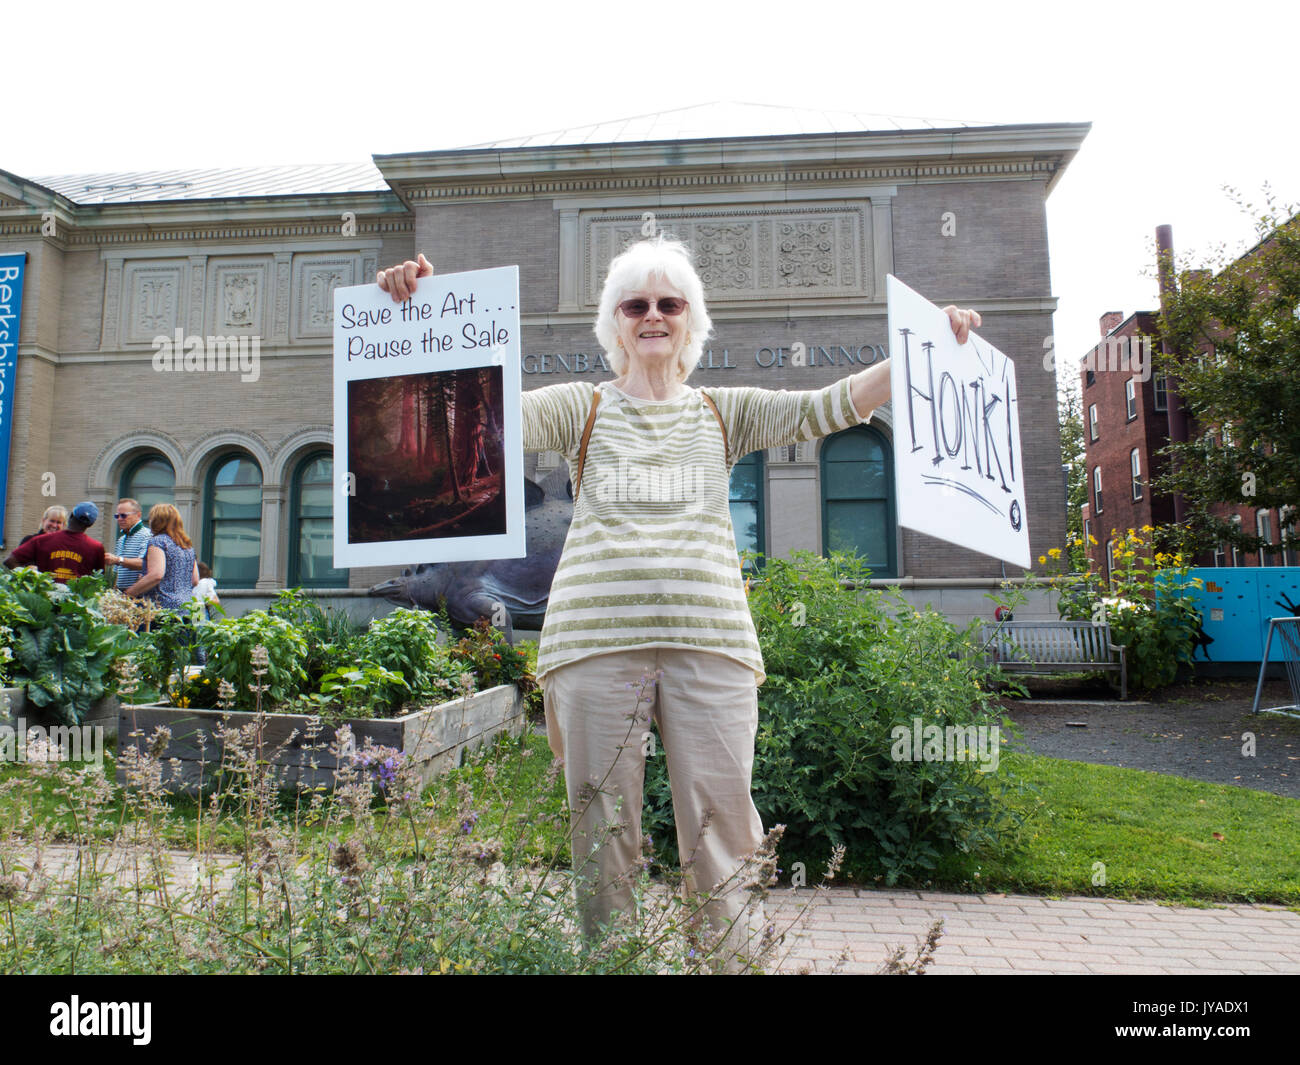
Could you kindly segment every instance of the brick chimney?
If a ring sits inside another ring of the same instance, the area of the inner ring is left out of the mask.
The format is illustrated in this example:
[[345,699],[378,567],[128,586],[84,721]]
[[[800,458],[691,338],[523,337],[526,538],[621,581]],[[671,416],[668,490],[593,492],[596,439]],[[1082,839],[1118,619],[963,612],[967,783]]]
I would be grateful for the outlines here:
[[1116,327],[1123,321],[1123,315],[1121,311],[1111,311],[1103,314],[1099,320],[1101,336],[1104,338]]

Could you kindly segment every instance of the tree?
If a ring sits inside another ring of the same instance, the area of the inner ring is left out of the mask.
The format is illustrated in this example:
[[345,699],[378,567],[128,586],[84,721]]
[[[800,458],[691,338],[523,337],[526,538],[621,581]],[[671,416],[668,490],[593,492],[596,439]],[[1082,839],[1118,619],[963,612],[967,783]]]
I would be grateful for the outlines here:
[[[1082,542],[1083,536],[1081,507],[1088,502],[1087,468],[1082,415],[1082,404],[1077,377],[1070,385],[1058,393],[1058,413],[1061,423],[1061,439],[1062,463],[1066,466],[1067,494],[1067,542],[1073,545],[1077,541]],[[1071,570],[1088,570],[1087,545],[1070,551]]]
[[[1217,270],[1182,270],[1162,312],[1162,331],[1171,353],[1159,359],[1191,416],[1189,439],[1166,446],[1170,469],[1158,480],[1158,490],[1181,493],[1187,506],[1184,520],[1168,531],[1168,546],[1195,554],[1225,540],[1247,551],[1259,550],[1265,541],[1254,535],[1253,523],[1234,524],[1222,504],[1263,508],[1288,508],[1300,501],[1300,215],[1279,211],[1271,199],[1256,225],[1260,241],[1243,256]],[[1284,536],[1293,534],[1296,514],[1292,508],[1285,519]]]

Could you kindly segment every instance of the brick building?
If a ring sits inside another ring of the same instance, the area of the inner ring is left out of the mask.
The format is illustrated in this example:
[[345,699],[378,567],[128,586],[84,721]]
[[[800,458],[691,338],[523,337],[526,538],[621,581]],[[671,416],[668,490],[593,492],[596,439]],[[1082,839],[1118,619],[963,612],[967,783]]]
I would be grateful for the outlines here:
[[[1086,136],[1087,124],[907,128],[790,109],[762,109],[767,136],[748,136],[756,116],[724,104],[465,149],[384,156],[356,165],[27,178],[0,171],[0,254],[27,254],[4,542],[15,545],[50,503],[94,499],[106,515],[119,494],[175,502],[224,589],[363,588],[393,574],[391,569],[334,570],[331,564],[331,292],[424,250],[440,271],[520,265],[525,388],[607,375],[591,329],[603,273],[611,256],[641,234],[646,212],[694,248],[717,332],[691,384],[813,388],[887,357],[885,275],[891,272],[935,302],[977,307],[984,316],[982,335],[1018,362],[1028,521],[1035,555],[1064,539],[1055,372],[1042,369],[1043,340],[1052,334],[1045,199]],[[892,472],[892,415],[886,407],[869,425],[824,441],[754,454],[738,467],[732,494],[739,542],[770,554],[855,548],[868,555],[879,576],[942,580],[1001,576],[1000,562],[897,527]],[[258,372],[158,372],[157,342],[175,335],[257,343]],[[560,460],[544,455],[529,461],[530,474]],[[795,343],[806,345],[806,364],[790,362]]]
[[[1079,361],[1088,499],[1081,509],[1084,533],[1098,541],[1087,548],[1091,571],[1110,576],[1112,537],[1131,529],[1172,524],[1176,519],[1174,499],[1169,495],[1152,491],[1151,484],[1166,468],[1168,462],[1159,453],[1173,438],[1203,431],[1167,387],[1163,374],[1155,370],[1153,361],[1160,348],[1159,311],[1139,311],[1125,318],[1121,312],[1108,312],[1100,317],[1101,342]],[[1283,541],[1278,510],[1225,503],[1214,511],[1278,547],[1249,553],[1224,544],[1194,560],[1204,566],[1276,566],[1297,564],[1297,551]],[[1172,270],[1171,237],[1165,226],[1157,236],[1168,253],[1168,270]]]

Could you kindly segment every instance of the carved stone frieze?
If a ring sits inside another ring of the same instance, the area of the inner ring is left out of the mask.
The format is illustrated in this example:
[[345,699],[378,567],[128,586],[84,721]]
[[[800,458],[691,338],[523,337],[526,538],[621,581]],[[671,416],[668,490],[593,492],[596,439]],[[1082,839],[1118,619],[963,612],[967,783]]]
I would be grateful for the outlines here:
[[[834,297],[869,298],[874,290],[871,203],[867,200],[802,206],[779,205],[738,208],[690,208],[657,210],[654,221],[659,230],[690,245],[707,293],[715,300],[751,300]],[[644,237],[642,213],[582,211],[580,226],[583,263],[582,299],[585,307],[595,307],[610,259]]]
[[122,308],[124,322],[120,338],[123,344],[151,344],[157,336],[170,336],[177,327],[185,328],[186,286],[188,263],[173,261],[142,260],[125,263],[123,270],[123,287],[125,298]]
[[208,333],[215,335],[231,335],[266,336],[267,332],[268,291],[272,265],[270,256],[253,258],[210,259],[207,266]]
[[333,323],[333,289],[358,284],[359,255],[295,255],[293,266],[295,275],[294,296],[296,311],[294,318],[294,339],[328,337],[332,335]]
[[291,254],[278,252],[275,256],[275,285],[273,339],[278,342],[287,342],[290,298],[291,291],[290,280]]

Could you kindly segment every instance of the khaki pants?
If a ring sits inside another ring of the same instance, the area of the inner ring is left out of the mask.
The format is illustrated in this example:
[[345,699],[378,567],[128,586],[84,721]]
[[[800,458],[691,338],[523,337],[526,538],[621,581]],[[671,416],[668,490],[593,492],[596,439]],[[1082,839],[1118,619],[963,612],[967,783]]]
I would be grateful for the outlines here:
[[[750,793],[757,720],[757,693],[751,668],[721,655],[691,649],[651,648],[592,656],[550,672],[543,687],[551,751],[563,759],[573,826],[572,848],[576,885],[586,935],[591,936],[616,913],[629,912],[639,864],[645,756],[666,757],[687,891],[718,895],[702,911],[715,934],[736,923],[723,954],[733,954],[762,928],[762,911],[752,906],[743,922],[736,922],[750,896],[736,874],[762,841],[762,825]],[[662,739],[662,751],[650,752],[649,729],[652,715]]]

